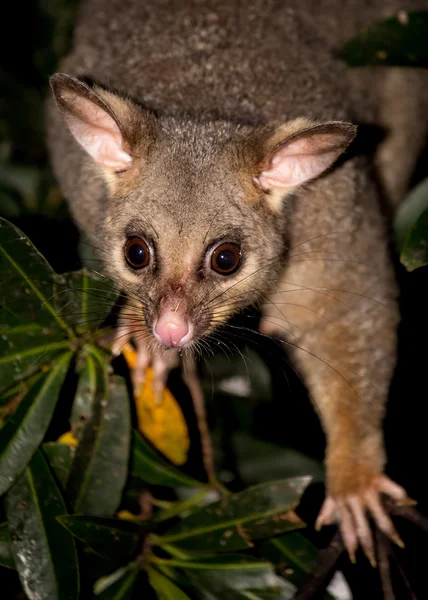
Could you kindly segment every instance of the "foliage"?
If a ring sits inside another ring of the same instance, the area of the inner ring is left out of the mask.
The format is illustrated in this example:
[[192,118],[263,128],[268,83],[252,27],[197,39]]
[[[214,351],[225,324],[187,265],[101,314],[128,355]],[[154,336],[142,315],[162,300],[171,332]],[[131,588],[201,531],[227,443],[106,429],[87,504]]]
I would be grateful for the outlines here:
[[[428,67],[428,45],[427,41],[428,21],[428,11],[408,12],[402,10],[392,17],[382,21],[376,22],[347,43],[339,52],[339,56],[351,66],[367,66]],[[400,254],[400,260],[407,270],[411,271],[428,264],[428,177],[418,185],[408,196],[400,206],[395,217],[395,230],[397,247]]]
[[[254,420],[255,408],[267,403],[269,375],[255,353],[245,348],[243,363],[216,356],[211,361],[218,396],[233,397],[236,423],[231,441],[240,472],[253,486],[220,497],[205,481],[187,454],[197,444],[191,431],[189,411],[168,392],[166,403],[175,416],[176,428],[167,430],[166,410],[154,405],[148,389],[135,405],[129,393],[129,374],[122,360],[113,361],[102,341],[101,330],[118,296],[110,281],[87,271],[58,275],[17,226],[0,220],[0,501],[0,567],[17,572],[27,598],[55,600],[98,597],[102,599],[159,598],[163,600],[197,598],[216,600],[291,598],[317,559],[317,550],[298,530],[304,526],[294,511],[309,481],[302,473],[322,479],[321,464],[296,452],[250,435],[249,421]],[[0,85],[8,90],[8,102],[0,104],[0,199],[3,215],[13,218],[44,213],[62,218],[68,213],[47,165],[44,143],[43,102],[48,77],[68,48],[76,4],[76,0],[35,0],[26,26],[20,18],[21,48],[29,60],[22,64],[13,52],[0,73]],[[375,25],[346,45],[339,55],[351,65],[379,65],[428,66],[427,13],[402,13]],[[396,228],[402,263],[410,270],[427,263],[428,186],[425,181],[410,196],[397,215]],[[237,391],[236,380],[251,382],[249,392]],[[222,443],[216,436],[219,463],[223,462]],[[211,377],[203,381],[207,392],[212,393]],[[284,473],[288,479],[272,481]],[[149,416],[155,425],[148,427]]]
[[420,183],[408,196],[398,209],[395,219],[395,227],[397,244],[400,254],[400,259],[403,265],[410,271],[428,264],[428,178]]
[[[270,594],[278,598],[291,598],[296,587],[275,573],[274,565],[265,556],[272,551],[267,540],[275,539],[275,560],[299,564],[299,550],[309,544],[294,533],[289,546],[286,533],[305,526],[294,511],[311,478],[299,477],[264,483],[218,498],[206,483],[172,465],[140,435],[125,376],[115,374],[109,353],[100,342],[99,327],[118,296],[109,280],[85,272],[57,275],[20,229],[1,218],[0,223],[1,321],[0,376],[4,424],[0,431],[0,492],[3,496],[7,521],[0,526],[0,564],[17,570],[27,598],[71,599],[80,597],[126,598],[150,588],[161,598],[263,598]],[[149,497],[149,511],[133,514],[128,509],[135,497]],[[51,441],[52,427],[59,436],[69,427],[76,444],[70,445]],[[60,428],[53,417],[58,406],[68,422]]]
[[424,11],[416,12],[409,12],[402,10],[393,17],[374,23],[349,42],[341,49],[339,56],[352,66],[362,66],[373,65],[413,67],[428,67],[428,45],[426,39],[426,33],[428,29],[428,12]]

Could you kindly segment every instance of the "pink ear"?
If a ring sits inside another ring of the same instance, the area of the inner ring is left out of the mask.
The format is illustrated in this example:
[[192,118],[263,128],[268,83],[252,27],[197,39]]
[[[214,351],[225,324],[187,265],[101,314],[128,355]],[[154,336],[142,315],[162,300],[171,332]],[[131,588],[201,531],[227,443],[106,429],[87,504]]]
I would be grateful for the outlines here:
[[110,108],[93,90],[78,80],[62,74],[57,74],[51,80],[52,85],[56,99],[70,131],[76,140],[99,165],[114,172],[124,171],[132,166],[132,157],[125,151],[123,136]]
[[352,140],[355,135],[355,127],[351,124],[339,122],[332,122],[321,125],[317,125],[291,135],[278,145],[271,153],[266,161],[261,165],[262,171],[257,179],[263,189],[267,190],[277,188],[287,189],[296,187],[317,177],[331,166]]

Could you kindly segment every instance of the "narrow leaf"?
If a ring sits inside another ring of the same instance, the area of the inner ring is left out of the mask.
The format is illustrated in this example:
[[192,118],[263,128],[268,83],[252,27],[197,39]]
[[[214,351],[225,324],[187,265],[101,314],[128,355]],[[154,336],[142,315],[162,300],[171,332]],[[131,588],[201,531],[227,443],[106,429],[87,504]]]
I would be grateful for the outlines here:
[[408,271],[412,271],[428,264],[428,209],[426,209],[418,219],[409,234],[402,248],[400,256],[401,263],[405,266]]
[[41,452],[37,450],[24,473],[7,495],[7,513],[12,545],[12,550],[21,583],[27,596],[31,600],[77,600],[79,593],[79,580],[76,550],[72,535],[57,522],[56,517],[66,512],[66,507],[48,466]]
[[192,478],[170,465],[153,450],[150,447],[138,433],[134,432],[132,451],[132,459],[131,468],[133,475],[152,485],[158,485],[174,487],[190,487],[195,488],[204,486],[204,484]]
[[301,477],[257,485],[237,494],[233,494],[210,505],[197,510],[165,533],[156,543],[161,546],[171,544],[181,549],[196,550],[201,553],[246,549],[253,546],[253,540],[267,538],[292,530],[304,527],[304,523],[299,519],[294,511],[305,489],[310,481],[310,477]]
[[139,573],[139,568],[134,563],[130,563],[127,567],[123,567],[107,576],[103,577],[97,581],[94,587],[94,594],[101,600],[130,600],[133,596],[133,588]]
[[100,370],[97,385],[92,417],[85,427],[73,461],[67,486],[66,494],[77,512],[93,516],[110,516],[114,514],[120,502],[127,476],[131,429],[129,400],[126,385],[120,377],[114,377],[110,380],[107,391],[105,383],[106,372]]
[[158,571],[151,568],[147,570],[150,583],[155,591],[159,600],[190,600],[190,598],[178,587],[170,580]]
[[[318,558],[319,552],[317,548],[302,535],[297,532],[292,532],[266,541],[259,547],[264,557],[266,557],[276,566],[280,573],[285,574],[287,579],[299,588],[303,583],[305,579],[314,566]],[[332,597],[326,591],[323,596],[326,600]]]
[[[152,367],[147,367],[145,374],[145,379],[139,393],[135,398],[135,403],[139,430],[153,445],[162,454],[175,465],[180,466],[186,462],[190,445],[190,441],[186,421],[179,403],[168,388],[163,389],[161,398],[157,399],[157,393],[154,387],[154,377]],[[137,353],[130,344],[125,344],[122,349],[122,353],[130,369],[136,369]]]
[[53,414],[64,378],[67,372],[72,355],[70,351],[59,358],[54,368],[40,376],[25,395],[14,414],[8,419],[0,431],[0,495],[6,492],[25,468],[36,449],[42,441]]
[[274,589],[280,585],[280,581],[270,562],[248,556],[235,554],[236,555],[223,555],[194,560],[181,560],[173,559],[161,561],[171,567],[182,569],[188,581],[198,589],[205,588],[222,597],[221,593],[227,590],[259,590]]
[[0,271],[1,275],[0,296],[0,305],[24,321],[32,321],[72,334],[65,320],[58,314],[53,305],[52,300],[54,292],[54,281],[56,274],[44,258],[31,243],[22,231],[4,219],[0,217]]
[[84,427],[92,416],[93,408],[97,391],[97,387],[100,383],[100,377],[104,385],[106,374],[102,361],[97,360],[90,352],[84,358],[84,362],[81,368],[78,385],[73,403],[71,414],[70,423],[73,433],[79,437],[82,432]]
[[420,217],[428,208],[428,178],[426,178],[409,193],[400,205],[397,210],[394,222],[395,235],[398,248],[402,250],[411,231]]
[[[4,390],[15,382],[28,377],[45,365],[51,362],[53,358],[70,345],[69,341],[64,340],[48,327],[35,323],[20,324],[13,327],[5,323],[0,325],[0,390]],[[3,321],[9,322],[10,316],[0,308],[0,315]]]
[[224,600],[243,600],[247,598],[254,600],[271,597],[280,600],[291,600],[297,591],[294,585],[280,577],[276,574],[271,563],[248,555],[230,554],[197,559],[190,559],[186,560],[153,558],[156,567],[177,584],[183,587],[186,591],[197,590],[197,596],[204,600],[216,600],[220,598]]
[[65,515],[58,517],[58,520],[71,534],[83,542],[94,551],[102,556],[109,557],[126,556],[131,554],[135,551],[140,537],[141,527],[132,522],[118,519],[97,517],[88,517],[81,515]]
[[75,449],[68,445],[56,442],[51,442],[43,444],[42,449],[44,455],[58,482],[62,490],[65,489],[69,474],[73,458],[75,453]]
[[394,223],[396,241],[400,254],[401,261],[406,267],[410,271],[427,264],[428,260],[428,177],[411,191],[399,207],[397,211]]

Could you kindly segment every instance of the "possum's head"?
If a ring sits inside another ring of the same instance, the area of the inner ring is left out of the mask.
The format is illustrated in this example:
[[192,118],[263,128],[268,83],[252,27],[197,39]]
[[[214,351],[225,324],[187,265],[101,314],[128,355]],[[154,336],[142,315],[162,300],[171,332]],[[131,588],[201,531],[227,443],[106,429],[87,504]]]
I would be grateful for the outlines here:
[[98,233],[103,243],[103,258],[108,272],[129,296],[135,307],[130,318],[135,328],[147,327],[163,347],[186,347],[213,330],[240,308],[263,300],[281,273],[285,258],[287,222],[286,198],[330,167],[354,137],[355,126],[340,122],[315,123],[306,119],[255,127],[223,121],[191,120],[185,117],[157,116],[128,100],[96,87],[91,87],[66,75],[58,74],[51,79],[57,103],[74,138],[82,146],[106,180],[108,193],[104,222]]

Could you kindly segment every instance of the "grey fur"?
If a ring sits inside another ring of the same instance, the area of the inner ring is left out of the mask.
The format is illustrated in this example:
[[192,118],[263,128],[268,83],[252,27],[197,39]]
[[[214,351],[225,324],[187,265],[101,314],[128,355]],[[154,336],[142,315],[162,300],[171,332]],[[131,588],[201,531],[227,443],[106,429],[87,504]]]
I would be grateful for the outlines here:
[[[311,352],[293,351],[319,410],[329,438],[327,454],[329,492],[335,497],[361,492],[383,469],[381,425],[387,391],[395,360],[396,288],[388,254],[388,237],[379,206],[381,194],[396,203],[401,197],[426,134],[428,121],[426,75],[413,70],[349,69],[333,55],[344,42],[374,20],[404,9],[423,7],[424,2],[368,1],[254,0],[250,2],[221,0],[88,0],[82,5],[72,52],[62,65],[62,70],[76,77],[84,77],[156,113],[155,119],[143,111],[138,122],[124,110],[119,119],[133,129],[127,142],[140,161],[133,175],[122,174],[110,193],[100,171],[71,137],[52,103],[49,109],[49,140],[54,168],[77,223],[88,229],[102,246],[106,268],[120,285],[143,304],[148,326],[163,298],[182,296],[201,336],[216,324],[212,298],[219,292],[226,313],[256,301],[263,304],[269,290],[271,303],[264,306],[266,328],[280,316],[270,329]],[[286,199],[277,214],[262,194],[249,187],[279,123],[302,117],[319,121],[340,120],[386,125],[390,128],[374,164],[368,156],[355,157]],[[233,289],[242,293],[240,300],[232,300],[232,289],[208,270],[204,256],[213,240],[239,236],[247,262],[266,266]],[[157,268],[146,274],[131,273],[123,260],[123,244],[130,233],[149,235],[157,249]],[[190,256],[191,270],[186,280],[182,263],[184,255]],[[277,298],[289,304],[283,311]],[[147,134],[147,118],[154,126]]]

